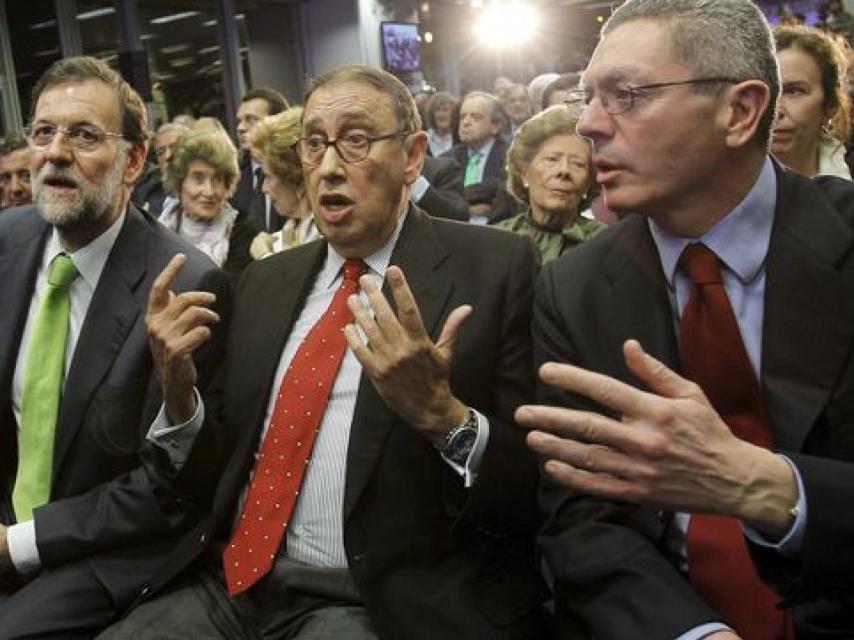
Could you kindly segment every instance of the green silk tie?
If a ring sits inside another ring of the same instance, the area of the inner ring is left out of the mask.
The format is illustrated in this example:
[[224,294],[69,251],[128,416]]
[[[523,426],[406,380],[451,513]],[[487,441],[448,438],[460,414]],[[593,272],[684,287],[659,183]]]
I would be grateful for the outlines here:
[[476,151],[471,153],[468,159],[466,169],[464,181],[464,186],[469,186],[481,182],[481,177],[479,174],[479,168],[482,154]]
[[70,286],[79,274],[70,257],[60,253],[52,262],[49,268],[48,282],[38,309],[26,359],[23,384],[18,467],[13,493],[13,503],[18,523],[31,520],[33,509],[49,502],[53,460],[55,430],[58,417],[64,376],[66,345],[69,326]]

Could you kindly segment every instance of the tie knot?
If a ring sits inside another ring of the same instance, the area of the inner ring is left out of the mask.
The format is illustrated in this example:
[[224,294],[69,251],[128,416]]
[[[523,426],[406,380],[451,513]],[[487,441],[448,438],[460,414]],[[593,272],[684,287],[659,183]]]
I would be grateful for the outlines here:
[[693,285],[700,285],[718,283],[722,283],[719,258],[711,249],[700,243],[692,243],[685,248],[679,259],[679,267],[691,281]]
[[66,288],[69,287],[79,274],[71,258],[65,254],[59,254],[53,260],[49,268],[48,281],[51,286]]
[[361,259],[347,259],[344,264],[343,268],[344,276],[344,280],[347,281],[357,282],[359,277],[367,272],[367,264]]

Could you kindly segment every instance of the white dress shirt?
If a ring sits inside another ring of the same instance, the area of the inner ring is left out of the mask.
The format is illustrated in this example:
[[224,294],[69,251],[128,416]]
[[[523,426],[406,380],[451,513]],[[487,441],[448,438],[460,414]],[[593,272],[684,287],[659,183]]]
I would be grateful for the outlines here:
[[[23,389],[24,370],[39,303],[45,293],[49,265],[59,253],[68,253],[80,275],[70,286],[70,314],[69,329],[66,343],[65,376],[69,370],[76,345],[94,293],[104,267],[125,219],[123,213],[105,232],[85,246],[72,253],[66,252],[61,245],[58,232],[54,228],[44,250],[41,263],[38,268],[34,292],[29,309],[14,372],[12,391],[12,407],[17,425],[21,425],[21,412]],[[34,520],[29,520],[10,526],[7,531],[7,542],[12,563],[18,573],[27,573],[40,569],[41,563],[36,543]]]
[[[284,552],[288,558],[314,566],[345,568],[347,563],[343,542],[343,504],[345,491],[347,450],[362,368],[352,351],[348,348],[331,392],[300,492],[300,497],[289,524]],[[329,306],[343,278],[342,270],[345,260],[330,245],[326,258],[285,345],[272,383],[261,440],[266,436],[280,386],[291,361],[305,337]],[[488,441],[489,425],[485,417],[475,411],[478,422],[478,436],[465,467],[444,459],[463,478],[466,488],[473,484]],[[381,285],[406,216],[403,213],[393,234],[386,244],[373,254],[365,258],[369,276]],[[186,424],[169,428],[165,422],[165,412],[161,411],[149,435],[159,434],[158,444],[165,447],[176,466],[181,464],[175,456],[175,448],[168,446],[167,428],[177,436],[183,428],[197,430],[201,423],[200,415],[196,415]],[[242,493],[234,524],[239,518],[249,483]],[[192,439],[182,438],[179,449],[185,449]],[[360,293],[363,304],[370,304],[364,293]]]

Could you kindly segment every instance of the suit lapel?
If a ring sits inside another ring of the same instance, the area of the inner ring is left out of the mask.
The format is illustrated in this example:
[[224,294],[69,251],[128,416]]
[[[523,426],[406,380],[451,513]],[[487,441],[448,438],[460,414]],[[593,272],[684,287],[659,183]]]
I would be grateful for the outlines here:
[[854,327],[854,293],[850,287],[852,232],[814,183],[778,168],[778,191],[777,206],[766,265],[766,281],[762,353],[762,379],[767,410],[775,429],[775,446],[796,451],[801,449],[809,431],[827,402],[842,367],[850,356]]
[[[410,288],[418,305],[424,325],[434,341],[441,329],[441,324],[453,287],[453,278],[448,275],[448,252],[437,235],[432,223],[417,209],[411,206],[390,262],[403,270]],[[344,505],[344,519],[348,516],[357,502],[379,457],[390,430],[398,418],[385,404],[378,394],[369,378],[363,373],[360,382],[358,395],[353,418],[347,457],[347,475]],[[388,287],[384,286],[383,290],[387,298],[392,299]],[[397,425],[401,428],[408,429],[407,425]]]
[[54,460],[54,479],[57,475],[77,432],[84,422],[88,407],[125,343],[129,332],[144,309],[145,300],[136,298],[136,289],[147,272],[148,236],[143,217],[131,207],[128,211],[123,226],[110,253],[94,293],[75,349],[64,390],[56,436]]
[[[646,351],[674,369],[679,369],[679,359],[675,336],[672,308],[658,252],[647,225],[647,220],[639,216],[632,216],[617,228],[618,236],[604,262],[605,274],[610,283],[609,294],[611,298],[609,308],[614,309],[614,317],[601,319],[601,329],[615,332],[609,344],[622,345],[625,340],[637,339]],[[642,384],[628,371],[621,352],[610,355],[618,359],[617,367],[622,373],[623,379],[631,380],[636,385]]]

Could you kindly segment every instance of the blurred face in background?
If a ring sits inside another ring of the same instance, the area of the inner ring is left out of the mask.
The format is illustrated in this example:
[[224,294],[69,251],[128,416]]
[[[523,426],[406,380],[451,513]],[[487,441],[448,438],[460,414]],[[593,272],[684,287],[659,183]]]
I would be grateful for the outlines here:
[[21,206],[30,202],[32,198],[30,180],[30,151],[27,147],[0,155],[0,206]]
[[155,136],[154,145],[155,156],[162,176],[165,174],[166,167],[171,159],[175,147],[178,139],[181,135],[181,131],[172,130],[168,130]]
[[265,194],[269,195],[273,204],[280,215],[291,218],[298,217],[299,209],[299,198],[297,190],[295,186],[280,179],[273,171],[267,162],[263,160],[262,165],[264,177],[262,186],[262,190]]
[[269,115],[269,106],[266,100],[259,98],[254,98],[241,103],[237,112],[237,131],[240,147],[243,151],[249,149],[248,138],[251,131],[262,119]]
[[591,156],[590,143],[578,135],[560,134],[551,137],[543,142],[523,175],[523,180],[527,184],[532,217],[537,222],[549,228],[559,229],[575,221],[581,201],[592,183]]
[[459,136],[462,142],[473,148],[479,147],[491,137],[495,137],[499,133],[500,125],[492,121],[492,104],[490,99],[483,96],[472,96],[463,101],[460,112],[460,125]]
[[197,221],[211,221],[221,214],[227,191],[224,177],[221,172],[203,160],[193,160],[188,167],[187,174],[181,186],[180,201],[184,214]]
[[530,115],[530,105],[526,88],[522,85],[513,85],[508,91],[504,101],[504,105],[510,119],[517,125],[523,123]]
[[451,103],[446,102],[439,105],[433,111],[433,118],[436,130],[441,133],[447,133],[450,131],[452,124],[452,115],[453,107]]
[[778,104],[778,114],[772,131],[771,152],[783,163],[797,168],[815,163],[816,171],[818,160],[818,147],[821,135],[822,123],[832,116],[825,107],[825,96],[822,86],[822,77],[820,67],[812,56],[797,48],[790,48],[778,52],[777,57],[779,62],[782,82],[782,89]]

